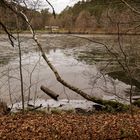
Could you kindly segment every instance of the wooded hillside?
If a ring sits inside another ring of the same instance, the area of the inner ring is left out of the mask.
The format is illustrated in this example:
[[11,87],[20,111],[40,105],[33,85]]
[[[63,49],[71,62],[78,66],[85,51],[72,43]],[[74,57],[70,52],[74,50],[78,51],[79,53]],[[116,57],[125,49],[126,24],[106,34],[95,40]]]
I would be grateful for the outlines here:
[[[79,32],[85,32],[89,33],[94,32],[104,32],[106,33],[117,32],[117,23],[119,23],[121,28],[122,32],[126,31],[132,27],[136,26],[138,25],[140,20],[140,16],[137,15],[120,0],[88,0],[85,2],[86,1],[79,2],[72,7],[67,7],[58,17],[58,19],[57,24],[59,21],[59,25],[63,28],[64,28],[70,31]],[[140,9],[140,2],[139,0],[135,0],[131,1],[132,0],[127,0],[128,3],[132,6],[138,10]],[[134,29],[133,31],[129,31],[131,32],[135,32]],[[137,31],[138,33],[138,29],[137,27]]]

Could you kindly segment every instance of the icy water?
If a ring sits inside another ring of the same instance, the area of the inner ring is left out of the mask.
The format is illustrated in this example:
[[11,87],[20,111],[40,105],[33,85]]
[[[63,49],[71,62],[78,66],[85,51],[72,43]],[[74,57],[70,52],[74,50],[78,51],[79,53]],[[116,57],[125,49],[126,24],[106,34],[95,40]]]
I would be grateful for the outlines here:
[[[126,99],[127,92],[129,91],[130,87],[129,83],[123,78],[124,74],[120,75],[119,77],[112,75],[111,76],[112,72],[122,70],[116,61],[107,51],[105,47],[99,44],[84,39],[85,37],[88,38],[105,43],[112,49],[113,46],[118,53],[116,54],[121,56],[121,53],[116,43],[116,36],[92,35],[79,35],[76,37],[65,35],[48,35],[42,34],[37,36],[42,45],[48,58],[56,68],[64,80],[86,92],[86,93],[99,98],[108,99],[119,100]],[[48,66],[41,56],[35,44],[31,38],[31,35],[27,34],[25,35],[21,35],[22,59],[22,65],[24,85],[24,91],[25,99],[27,100],[30,92],[30,100],[34,103],[38,102],[38,100],[46,100],[51,99],[39,89],[42,84],[55,92],[59,95],[59,99],[74,100],[82,100],[83,98],[78,95],[62,85],[58,83],[53,73]],[[0,38],[0,78],[0,98],[10,104],[12,99],[12,103],[21,102],[20,88],[19,65],[17,42],[15,42],[15,48],[11,47],[9,41],[5,35],[1,35]],[[131,47],[130,40],[128,36],[124,45],[127,46],[127,53],[132,53],[131,56],[130,65],[135,65],[139,66],[139,46],[137,45],[139,41],[136,43],[136,40],[131,39],[131,44],[135,40],[135,45],[132,46],[138,50],[132,49],[135,52],[130,51]],[[139,70],[137,67],[137,78],[139,78]],[[125,58],[121,57],[118,59],[122,60]],[[136,39],[139,37],[135,37]],[[137,55],[137,57],[133,56]]]

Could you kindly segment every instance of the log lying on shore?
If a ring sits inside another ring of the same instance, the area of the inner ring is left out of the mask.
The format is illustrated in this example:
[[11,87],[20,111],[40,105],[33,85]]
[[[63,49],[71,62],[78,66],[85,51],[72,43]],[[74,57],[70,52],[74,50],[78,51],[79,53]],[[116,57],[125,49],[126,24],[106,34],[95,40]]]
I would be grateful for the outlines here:
[[132,96],[132,100],[140,100],[140,95],[136,95],[138,96]]
[[40,88],[40,89],[44,92],[49,96],[55,100],[57,101],[59,96],[58,94],[57,94],[53,91],[42,85]]

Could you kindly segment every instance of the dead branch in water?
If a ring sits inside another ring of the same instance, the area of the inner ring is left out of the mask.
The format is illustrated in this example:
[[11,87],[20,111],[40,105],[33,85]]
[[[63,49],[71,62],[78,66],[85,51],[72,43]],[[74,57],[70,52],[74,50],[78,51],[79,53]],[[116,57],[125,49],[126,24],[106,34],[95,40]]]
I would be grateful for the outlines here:
[[39,88],[49,96],[55,100],[57,101],[58,99],[59,95],[54,92],[46,87],[42,85],[42,86]]

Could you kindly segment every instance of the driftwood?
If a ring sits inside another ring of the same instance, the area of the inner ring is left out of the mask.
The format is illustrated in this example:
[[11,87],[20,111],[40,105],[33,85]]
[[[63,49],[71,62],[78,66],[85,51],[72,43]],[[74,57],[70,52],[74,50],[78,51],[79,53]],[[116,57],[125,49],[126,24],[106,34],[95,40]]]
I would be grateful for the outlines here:
[[57,94],[53,91],[42,85],[42,86],[39,88],[49,96],[55,100],[58,100],[59,95]]
[[139,100],[140,98],[140,96],[136,95],[138,96],[132,96],[132,99],[135,100]]
[[30,106],[34,107],[28,110],[30,111],[33,111],[41,108],[42,107],[43,107],[41,103],[40,105],[35,107],[36,106],[30,105],[32,106],[28,105],[28,106],[32,107]]

